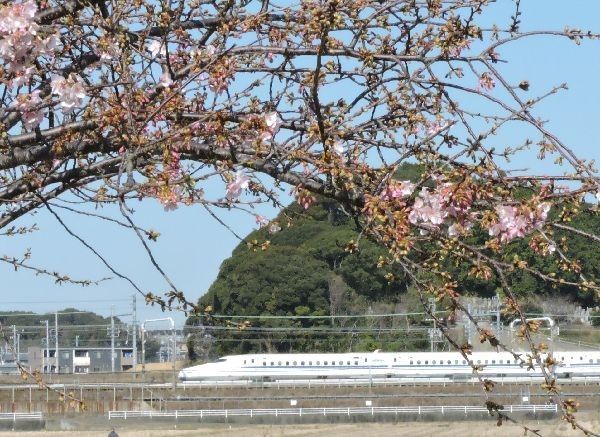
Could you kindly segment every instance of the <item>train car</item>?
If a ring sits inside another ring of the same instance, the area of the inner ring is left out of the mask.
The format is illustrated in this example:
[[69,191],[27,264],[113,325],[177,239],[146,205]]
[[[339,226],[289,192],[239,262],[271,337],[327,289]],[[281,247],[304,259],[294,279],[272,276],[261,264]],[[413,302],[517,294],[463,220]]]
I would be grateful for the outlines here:
[[[370,353],[313,353],[291,354],[254,354],[225,356],[213,362],[187,368],[180,371],[179,379],[183,381],[229,381],[236,380],[273,381],[289,379],[312,379],[379,378],[432,378],[465,379],[473,374],[471,364],[482,367],[481,374],[486,377],[521,377],[542,376],[541,371],[537,365],[530,369],[508,352],[476,352],[468,356],[470,363],[458,352],[426,352],[382,353],[377,351]],[[576,376],[600,376],[600,352],[580,351],[559,352],[552,352],[558,363],[552,370],[558,378],[570,378]]]

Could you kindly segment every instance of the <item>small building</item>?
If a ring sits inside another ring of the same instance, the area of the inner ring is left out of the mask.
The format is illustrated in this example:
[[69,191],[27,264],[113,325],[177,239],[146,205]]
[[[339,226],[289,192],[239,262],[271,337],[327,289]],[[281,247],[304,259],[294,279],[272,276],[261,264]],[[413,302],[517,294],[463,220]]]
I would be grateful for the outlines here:
[[[56,354],[56,349],[49,348],[49,357],[46,356],[46,349],[41,347],[31,347],[28,349],[29,361],[29,366],[31,370],[38,370],[43,373],[76,373],[81,374],[99,372],[112,372],[111,348],[88,347],[86,348],[81,347],[61,348],[58,349],[58,361]],[[115,372],[125,371],[133,368],[134,360],[132,348],[115,347],[114,350],[114,368]],[[58,372],[57,371],[57,361],[58,363]]]

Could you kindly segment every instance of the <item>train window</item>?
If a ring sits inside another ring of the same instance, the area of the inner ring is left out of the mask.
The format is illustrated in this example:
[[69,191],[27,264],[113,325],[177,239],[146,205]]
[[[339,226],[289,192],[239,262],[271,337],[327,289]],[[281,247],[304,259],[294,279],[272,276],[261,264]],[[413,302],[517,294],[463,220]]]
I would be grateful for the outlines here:
[[354,364],[357,365],[358,365],[358,361],[355,361]]
[[427,365],[429,364],[428,360],[425,360],[424,364]]
[[583,357],[580,356],[580,361],[583,360]]
[[503,364],[503,360],[499,360],[499,364]]
[[328,365],[328,361],[324,361],[324,365]]
[[318,367],[320,365],[320,361],[317,361],[316,364]]
[[589,363],[592,364],[593,363],[593,359],[589,359]]
[[305,363],[303,360],[301,363],[301,366],[304,366],[305,364]]
[[477,360],[477,364],[481,364],[481,360]]
[[451,364],[451,360],[447,360],[447,364],[450,365]]
[[395,358],[392,360],[395,362],[397,362],[397,359]]
[[294,361],[293,364],[295,367],[297,365],[297,361]]
[[433,360],[432,363],[433,364],[435,365],[436,364],[436,360]]
[[421,363],[421,361],[419,360],[417,360],[417,364],[420,365]]
[[274,366],[274,362],[271,362],[270,365],[273,366]]
[[343,361],[339,361],[339,365],[343,365]]
[[488,364],[488,360],[485,360],[485,364]]
[[365,362],[367,362],[367,358],[365,358]]
[[467,363],[466,360],[463,360],[462,363],[464,365],[468,364]]
[[351,362],[349,361],[347,361],[347,365],[350,366],[351,364]]
[[312,361],[309,361],[308,365],[311,366],[312,366]]
[[252,359],[251,362],[254,363],[254,359]]
[[492,364],[496,364],[496,361],[494,360],[492,360]]
[[282,362],[280,361],[278,361],[278,366],[281,366],[282,364]]
[[289,366],[289,361],[286,361],[286,366]]
[[244,360],[244,366],[246,364],[246,360]]
[[266,362],[263,362],[262,365],[265,366],[266,366]]
[[[455,360],[455,365],[458,365],[459,360]],[[464,363],[463,362],[463,364],[464,364]]]
[[600,359],[597,359],[596,361],[599,365],[600,363]]
[[409,364],[412,365],[413,365],[413,361],[411,360]]

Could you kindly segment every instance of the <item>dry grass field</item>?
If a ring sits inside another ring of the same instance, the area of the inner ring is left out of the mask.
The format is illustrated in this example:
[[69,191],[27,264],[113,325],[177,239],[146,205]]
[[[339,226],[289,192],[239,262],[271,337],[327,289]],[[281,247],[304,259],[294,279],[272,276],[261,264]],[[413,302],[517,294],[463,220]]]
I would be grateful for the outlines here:
[[[396,424],[386,423],[334,424],[282,425],[209,425],[194,429],[156,429],[152,430],[116,429],[119,437],[188,437],[197,436],[232,437],[236,436],[253,437],[281,437],[286,436],[309,437],[380,437],[397,436],[426,437],[465,437],[469,436],[484,437],[502,437],[523,436],[523,430],[517,426],[506,424],[498,428],[493,421],[485,422],[462,422],[400,423]],[[25,437],[81,437],[106,437],[111,429],[92,431],[74,431],[10,432],[0,432],[0,437],[21,435]],[[567,423],[556,421],[543,421],[538,423],[530,421],[529,426],[540,430],[544,436],[554,437],[582,436],[582,433],[573,431]],[[600,413],[581,415],[582,421],[590,430],[600,431]]]

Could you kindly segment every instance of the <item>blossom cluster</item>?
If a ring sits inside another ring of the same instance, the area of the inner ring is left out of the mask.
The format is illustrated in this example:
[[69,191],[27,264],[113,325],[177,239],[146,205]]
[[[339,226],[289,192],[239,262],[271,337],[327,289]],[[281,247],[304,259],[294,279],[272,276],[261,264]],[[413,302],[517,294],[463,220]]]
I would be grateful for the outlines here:
[[282,121],[277,112],[267,112],[264,117],[265,130],[261,133],[260,137],[261,141],[266,142],[272,140],[275,135],[279,129]]
[[5,65],[7,72],[14,75],[12,86],[21,86],[27,84],[35,71],[34,61],[37,56],[44,55],[52,55],[59,44],[59,39],[57,35],[51,35],[45,38],[39,33],[39,26],[34,19],[38,9],[35,1],[29,0],[22,2],[12,2],[8,5],[0,7],[0,58]]
[[76,107],[80,107],[84,98],[86,97],[86,94],[83,80],[73,73],[71,73],[67,79],[59,75],[51,80],[52,93],[58,95],[60,101],[59,105],[62,109],[63,113],[67,114],[73,111]]
[[516,238],[523,237],[535,229],[540,229],[546,220],[550,209],[550,203],[543,202],[533,208],[519,208],[515,206],[507,205],[499,205],[495,207],[495,211],[498,217],[498,221],[488,229],[491,236],[499,236],[501,243],[507,243]]
[[248,188],[250,180],[248,176],[242,171],[237,171],[234,180],[228,183],[226,190],[226,199],[232,201],[238,200],[243,190]]
[[11,107],[17,109],[21,114],[21,119],[25,128],[30,129],[36,128],[42,121],[44,117],[44,113],[40,106],[42,103],[39,90],[36,90],[29,94],[19,94],[12,103]]
[[381,195],[382,199],[387,200],[397,199],[407,197],[411,195],[415,189],[415,185],[409,181],[400,181],[392,180],[386,187],[383,191]]

